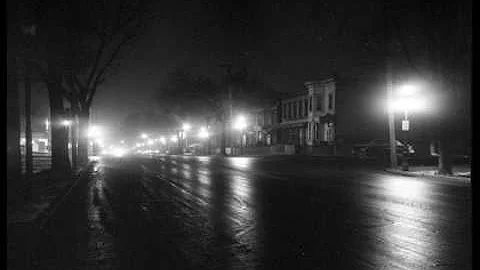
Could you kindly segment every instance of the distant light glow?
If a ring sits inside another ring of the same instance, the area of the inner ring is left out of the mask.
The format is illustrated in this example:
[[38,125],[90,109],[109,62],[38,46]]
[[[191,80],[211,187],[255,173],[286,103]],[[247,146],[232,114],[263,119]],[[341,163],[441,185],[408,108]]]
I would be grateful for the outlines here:
[[125,144],[125,141],[123,140],[120,141],[121,144]]
[[147,139],[148,137],[149,136],[145,133],[142,133],[141,136],[142,139]]
[[71,120],[64,120],[60,123],[64,126],[70,126],[72,122]]
[[187,131],[191,129],[191,125],[187,123],[184,123],[182,127],[183,129],[183,130]]
[[170,136],[172,137],[170,138],[172,142],[177,142],[178,141],[177,136],[173,135],[174,136]]
[[149,144],[147,145],[153,145],[154,144],[154,140],[150,139],[150,141],[149,139],[147,143]]
[[100,127],[96,126],[90,126],[87,133],[88,137],[93,138],[100,138],[103,134],[102,129]]
[[166,144],[166,138],[162,136],[160,139],[160,140],[162,144]]
[[96,139],[95,142],[98,146],[103,147],[104,145],[103,146],[103,141],[100,139]]
[[415,95],[418,91],[418,87],[415,86],[410,84],[400,86],[396,92],[397,95],[400,96],[404,97],[411,96]]
[[237,117],[234,123],[234,129],[241,130],[245,129],[247,126],[247,122],[245,116],[241,115]]
[[388,108],[389,112],[402,112],[406,110],[411,111],[423,111],[427,109],[428,105],[425,99],[421,98],[405,97],[401,98],[398,98],[394,100],[388,100],[387,103]]
[[126,151],[125,149],[121,148],[116,148],[112,150],[112,154],[117,157],[121,157],[125,155]]
[[209,133],[207,129],[204,127],[203,126],[200,130],[198,135],[200,139],[201,138],[204,139],[209,137]]

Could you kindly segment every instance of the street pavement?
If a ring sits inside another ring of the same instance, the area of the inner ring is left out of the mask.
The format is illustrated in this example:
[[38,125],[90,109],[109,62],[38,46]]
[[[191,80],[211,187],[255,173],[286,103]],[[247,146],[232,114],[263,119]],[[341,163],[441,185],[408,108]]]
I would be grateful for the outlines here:
[[428,179],[389,174],[374,167],[302,157],[231,157],[157,156],[150,157],[100,158],[41,231],[28,236],[31,255],[27,257],[18,256],[17,261],[9,262],[9,269],[25,268],[27,264],[36,269],[472,269],[472,241],[471,188],[470,184],[435,181]]

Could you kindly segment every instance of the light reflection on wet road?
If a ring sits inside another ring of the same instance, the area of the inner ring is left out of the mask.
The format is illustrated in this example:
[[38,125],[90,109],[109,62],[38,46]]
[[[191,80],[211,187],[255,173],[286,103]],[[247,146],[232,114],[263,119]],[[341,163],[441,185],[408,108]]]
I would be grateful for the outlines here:
[[171,157],[163,156],[151,158],[101,159],[92,173],[87,190],[86,208],[89,227],[87,266],[92,265],[124,269],[359,269],[471,269],[471,186],[443,184],[421,179],[389,175],[376,171],[344,168],[285,158],[249,158]]

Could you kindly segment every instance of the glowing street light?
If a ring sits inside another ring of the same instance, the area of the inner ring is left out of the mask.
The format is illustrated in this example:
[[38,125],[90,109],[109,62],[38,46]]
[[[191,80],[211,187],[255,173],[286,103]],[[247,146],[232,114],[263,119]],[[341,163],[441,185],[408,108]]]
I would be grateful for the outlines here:
[[247,122],[245,116],[241,115],[239,115],[236,119],[233,127],[238,130],[242,130],[246,128],[247,126]]
[[[387,105],[389,117],[389,131],[391,155],[392,162],[392,167],[395,167],[397,163],[396,159],[396,148],[395,129],[394,116],[395,112],[404,112],[404,118],[402,121],[402,131],[410,131],[410,125],[408,117],[409,112],[413,111],[415,112],[420,111],[424,111],[427,107],[427,103],[422,96],[418,95],[419,87],[411,84],[407,84],[401,86],[396,89],[395,94],[391,89],[389,92],[389,99]],[[403,170],[408,170],[408,162],[405,156],[402,160],[402,164]],[[407,134],[405,132],[405,137]]]
[[176,135],[172,135],[170,139],[172,142],[177,142],[178,140]]
[[148,135],[146,133],[142,133],[141,136],[142,139],[148,139]]
[[60,123],[64,126],[70,126],[72,123],[72,121],[70,120],[64,120]]
[[189,131],[191,129],[191,125],[187,123],[184,123],[182,127],[183,130],[185,131]]
[[160,139],[160,140],[162,144],[166,144],[166,138],[162,136]]
[[45,121],[45,128],[47,132],[48,132],[50,125],[50,124],[48,117]]
[[97,126],[92,126],[88,129],[87,136],[91,138],[98,138],[102,137],[103,133],[101,128]]
[[98,146],[103,147],[103,140],[97,138],[95,141],[95,142]]
[[150,141],[149,139],[147,143],[149,144],[147,145],[153,145],[154,144],[154,140],[150,139]]
[[207,129],[204,127],[202,127],[199,132],[198,137],[204,139],[209,137],[209,133]]
[[121,144],[125,144],[125,141],[123,140],[120,141]]

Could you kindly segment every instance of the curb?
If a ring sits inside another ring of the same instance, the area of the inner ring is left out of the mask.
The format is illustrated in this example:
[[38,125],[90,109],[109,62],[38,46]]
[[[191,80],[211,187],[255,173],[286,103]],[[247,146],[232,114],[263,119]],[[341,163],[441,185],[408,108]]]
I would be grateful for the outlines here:
[[384,171],[394,174],[412,177],[423,177],[428,178],[434,180],[440,180],[454,182],[461,182],[465,184],[470,184],[471,182],[471,178],[467,177],[449,176],[444,176],[434,175],[434,176],[421,173],[422,174],[416,174],[411,172],[401,171],[393,169],[384,169]]

